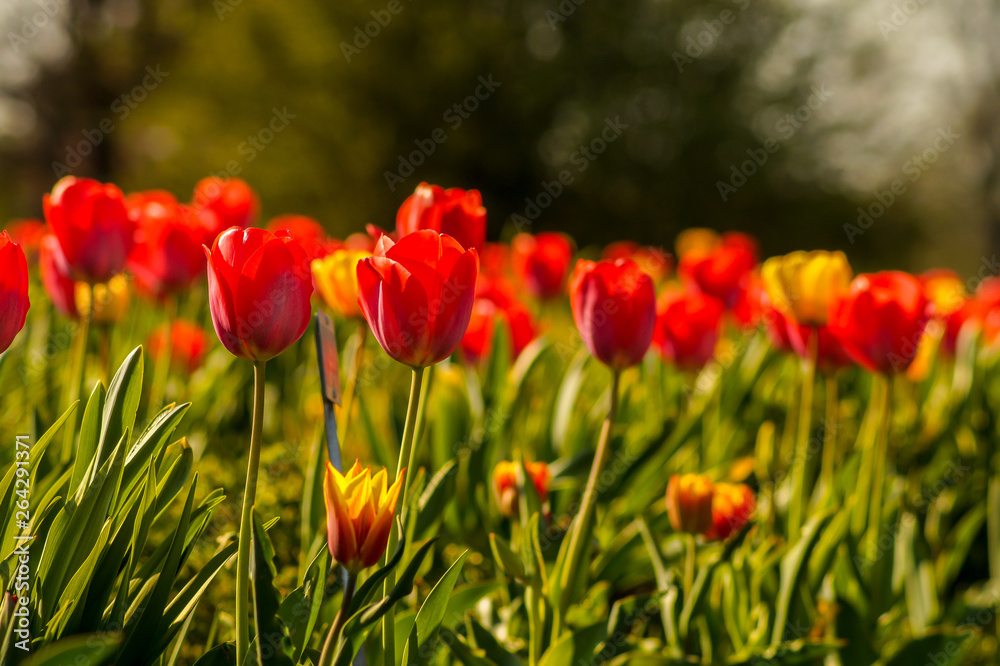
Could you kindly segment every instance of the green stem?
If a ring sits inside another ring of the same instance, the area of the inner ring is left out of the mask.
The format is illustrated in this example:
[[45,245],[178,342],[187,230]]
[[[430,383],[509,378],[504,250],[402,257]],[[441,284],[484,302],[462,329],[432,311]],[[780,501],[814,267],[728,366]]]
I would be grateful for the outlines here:
[[336,653],[335,647],[337,646],[340,635],[348,618],[350,605],[352,603],[357,581],[357,573],[349,573],[343,592],[343,598],[342,603],[334,622],[326,638],[321,654],[318,666],[331,666]]
[[696,535],[692,533],[685,534],[686,550],[684,576],[683,582],[684,598],[685,605],[687,604],[693,589],[695,575],[696,553]]
[[832,375],[826,378],[826,411],[824,429],[823,456],[821,465],[821,473],[823,492],[828,498],[832,497],[834,492],[837,439],[838,386],[836,376]]
[[888,377],[882,374],[877,374],[875,380],[879,386],[880,410],[879,431],[877,437],[873,462],[871,499],[869,507],[870,511],[868,524],[869,536],[867,544],[868,548],[868,557],[871,562],[877,557],[877,549],[883,514],[883,499],[887,466],[889,432],[891,412],[891,389]]
[[357,339],[357,347],[355,351],[350,372],[348,376],[343,397],[343,404],[338,425],[338,440],[342,448],[347,434],[356,392],[357,379],[361,369],[368,329],[368,325],[363,322],[358,328]]
[[803,381],[800,399],[800,408],[795,453],[792,465],[792,475],[793,491],[789,508],[788,538],[790,543],[796,542],[800,535],[803,518],[805,477],[808,464],[809,439],[811,430],[811,419],[818,341],[818,332],[812,328],[810,335],[808,358],[803,359]]
[[[413,456],[414,433],[418,412],[423,406],[420,402],[421,389],[424,373],[424,368],[413,368],[407,411],[396,473],[394,480],[404,473],[404,464],[410,461]],[[395,614],[390,610],[382,619],[382,639],[385,666],[395,666],[395,636],[394,632]],[[401,500],[396,503],[395,517],[399,518],[406,502],[412,475],[411,470],[406,470],[402,491]],[[398,542],[396,531],[391,530],[382,566],[388,565],[388,561],[395,549]],[[391,569],[386,576],[383,586],[383,597],[388,597],[395,585],[395,574]]]
[[[79,399],[85,379],[86,369],[86,352],[90,326],[93,316],[93,306],[88,313],[81,317],[74,341],[70,370],[70,380],[67,384],[65,410]],[[73,457],[73,447],[79,412],[66,422],[60,459],[63,464],[67,464]],[[93,303],[93,288],[91,284],[90,302]]]
[[252,513],[255,500],[262,434],[265,380],[265,361],[254,361],[254,394],[253,417],[246,483],[243,499],[238,545],[236,599],[236,664],[244,664],[249,650],[249,562],[252,539]]
[[868,405],[859,430],[856,448],[860,449],[861,458],[854,501],[851,529],[853,535],[860,540],[867,527],[867,523],[869,507],[865,504],[864,499],[869,498],[872,490],[873,479],[872,474],[876,453],[875,449],[880,416],[879,412],[882,401],[879,393],[882,387],[877,377],[873,375],[870,395]]
[[608,448],[613,424],[617,414],[620,373],[613,370],[611,386],[611,399],[608,414],[602,428],[593,462],[580,506],[570,538],[569,546],[560,584],[561,593],[559,607],[554,620],[554,633],[561,629],[562,620],[572,599],[574,585],[577,579],[580,564],[586,550],[586,545],[590,537],[597,494],[597,484],[608,457]]

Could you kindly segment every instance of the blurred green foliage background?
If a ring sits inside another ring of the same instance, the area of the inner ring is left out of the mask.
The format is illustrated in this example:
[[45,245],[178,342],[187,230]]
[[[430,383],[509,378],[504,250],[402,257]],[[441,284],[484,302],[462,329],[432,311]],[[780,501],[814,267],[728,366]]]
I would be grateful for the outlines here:
[[[421,180],[482,190],[493,239],[512,233],[511,215],[533,217],[530,230],[567,230],[583,245],[627,238],[670,248],[677,230],[692,226],[747,230],[760,237],[766,254],[813,247],[846,249],[857,268],[952,266],[968,275],[998,269],[992,253],[1000,247],[1000,46],[1000,11],[990,2],[726,0],[685,3],[672,0],[445,0],[341,0],[6,0],[0,8],[0,216],[40,217],[42,196],[65,171],[116,182],[126,189],[166,188],[187,199],[196,180],[210,173],[240,175],[261,192],[265,218],[290,211],[314,216],[339,237],[371,223],[390,228],[399,203]],[[583,151],[611,123],[620,129],[599,154]],[[562,172],[572,179],[545,208],[547,188]],[[868,230],[858,225],[859,206],[876,213]]]

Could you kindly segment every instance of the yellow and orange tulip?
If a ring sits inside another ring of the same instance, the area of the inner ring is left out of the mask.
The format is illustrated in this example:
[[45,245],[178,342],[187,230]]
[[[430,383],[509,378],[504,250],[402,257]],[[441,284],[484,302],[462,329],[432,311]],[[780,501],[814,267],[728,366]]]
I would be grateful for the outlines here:
[[695,474],[672,475],[668,485],[666,496],[668,513],[671,525],[676,531],[694,534],[702,534],[708,531],[713,522],[712,508],[715,484],[707,476]]
[[328,462],[324,483],[324,495],[327,511],[328,548],[335,561],[354,574],[377,563],[385,552],[392,527],[396,505],[402,486],[403,473],[391,486],[387,486],[387,475],[384,469],[372,476],[370,467],[362,469],[359,462],[355,462],[354,466],[344,475]]
[[[519,497],[516,470],[516,463],[508,461],[500,461],[494,469],[494,484],[501,510],[504,515],[511,517],[516,516]],[[539,461],[537,462],[525,462],[525,469],[532,482],[542,503],[547,499],[552,476],[547,463]]]
[[354,318],[362,316],[358,300],[358,284],[356,267],[359,261],[370,256],[372,254],[361,250],[339,249],[326,256],[311,263],[314,286],[328,308],[338,315],[345,318]]

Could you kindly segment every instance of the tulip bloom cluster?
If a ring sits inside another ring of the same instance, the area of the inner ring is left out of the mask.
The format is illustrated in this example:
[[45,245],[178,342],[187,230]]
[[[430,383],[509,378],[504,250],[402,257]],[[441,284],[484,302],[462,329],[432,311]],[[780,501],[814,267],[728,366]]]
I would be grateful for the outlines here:
[[756,507],[756,496],[746,484],[713,483],[707,476],[693,474],[673,475],[669,481],[666,497],[667,509],[671,525],[676,531],[703,536],[709,541],[724,540],[744,527],[750,519]]

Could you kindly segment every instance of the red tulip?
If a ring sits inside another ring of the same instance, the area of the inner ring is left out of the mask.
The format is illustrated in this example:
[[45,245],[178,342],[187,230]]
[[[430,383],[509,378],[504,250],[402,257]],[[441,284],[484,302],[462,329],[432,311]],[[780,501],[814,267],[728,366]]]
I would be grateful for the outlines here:
[[207,348],[207,340],[204,330],[198,325],[193,322],[182,320],[175,320],[171,324],[160,326],[151,333],[147,342],[150,355],[157,360],[165,350],[167,335],[170,335],[170,355],[171,365],[189,374],[198,369],[202,364]]
[[152,191],[129,196],[129,203],[132,215],[139,223],[138,242],[129,257],[128,266],[140,291],[158,298],[189,288],[204,272],[206,264],[202,246],[211,242],[209,229],[217,223],[213,213],[180,204],[167,192]]
[[602,259],[611,260],[622,258],[629,258],[633,260],[648,274],[653,278],[654,282],[658,282],[666,278],[673,268],[673,256],[661,248],[653,247],[644,247],[633,241],[618,241],[608,245],[602,252]]
[[0,233],[0,353],[6,351],[24,325],[30,305],[28,291],[28,275],[27,260],[20,246],[11,240],[6,230]]
[[42,284],[49,298],[58,311],[65,316],[76,319],[80,316],[76,304],[76,282],[66,271],[66,264],[57,238],[49,233],[41,242],[39,253],[39,265]]
[[711,511],[712,517],[711,526],[705,533],[706,540],[724,540],[734,533],[738,532],[748,522],[756,507],[756,496],[750,487],[744,484],[715,483]]
[[725,308],[721,300],[694,290],[675,289],[664,292],[658,300],[656,329],[653,340],[663,356],[682,369],[698,370],[712,358],[719,336],[721,323]]
[[396,227],[397,235],[401,238],[406,235],[422,229],[427,229],[451,236],[465,249],[474,249],[481,254],[485,245],[486,229],[486,210],[482,205],[480,193],[476,190],[466,190],[455,188],[446,190],[438,186],[421,183],[412,195],[404,201],[397,214]]
[[508,245],[501,243],[490,243],[486,243],[483,251],[480,255],[480,271],[481,275],[499,279],[506,279],[510,277],[511,271],[511,249]]
[[238,357],[250,360],[265,361],[275,357],[299,339],[307,328],[311,314],[310,300],[312,283],[308,259],[299,244],[293,238],[259,229],[232,227],[216,239],[211,252],[207,248],[210,307],[216,333],[225,347]]
[[42,239],[50,232],[44,222],[33,219],[13,220],[7,230],[12,241],[19,245],[29,259],[37,255]]
[[120,190],[112,184],[102,184],[97,181],[66,176],[55,185],[50,195],[45,195],[43,202],[45,217],[58,240],[69,272],[78,279],[92,283],[104,282],[123,270],[129,253],[134,245],[135,224],[128,214],[124,198]]
[[620,259],[613,262],[580,260],[576,265],[570,285],[571,304],[576,325],[584,342],[595,357],[617,371],[639,363],[650,346],[656,322],[655,294],[652,279],[630,259]]
[[573,253],[573,245],[570,237],[560,233],[546,232],[533,236],[527,233],[518,234],[513,240],[511,247],[513,266],[518,277],[532,294],[541,299],[550,299],[563,295],[563,286]]
[[928,318],[928,304],[921,282],[912,275],[897,271],[885,271],[880,273],[858,275],[853,281],[848,292],[831,306],[830,329],[838,338],[849,355],[858,363],[873,372],[892,373],[905,372],[916,355],[917,346]]
[[403,236],[396,244],[387,236],[380,237],[373,256],[358,262],[359,301],[364,315],[377,340],[389,356],[400,362],[415,368],[433,365],[448,357],[457,348],[469,324],[475,296],[479,264],[476,250],[465,250],[454,238],[429,230],[422,230]]
[[284,231],[293,238],[297,240],[311,260],[326,256],[331,251],[330,242],[325,230],[316,220],[302,215],[289,214],[276,217],[267,224],[267,229],[272,232]]
[[489,356],[498,320],[505,325],[510,339],[512,355],[515,359],[537,335],[537,327],[526,307],[515,299],[512,293],[499,282],[480,276],[477,287],[478,293],[473,305],[473,311],[468,328],[461,341],[461,347],[464,357],[473,363]]
[[693,249],[680,257],[678,272],[685,282],[692,284],[702,291],[723,301],[729,309],[734,307],[739,300],[757,263],[757,246],[755,241],[747,235],[736,233],[726,233],[717,244]]
[[260,207],[256,193],[245,181],[235,178],[224,179],[216,177],[207,177],[196,183],[192,204],[195,208],[211,210],[217,216],[217,225],[209,231],[209,243],[214,242],[215,238],[224,231],[233,226],[244,228],[254,225]]

